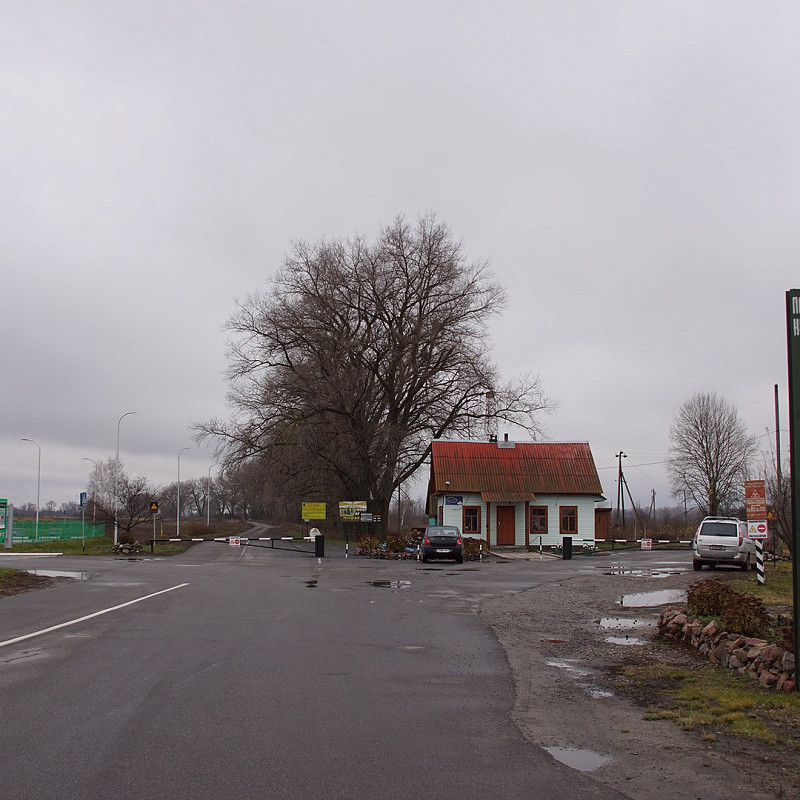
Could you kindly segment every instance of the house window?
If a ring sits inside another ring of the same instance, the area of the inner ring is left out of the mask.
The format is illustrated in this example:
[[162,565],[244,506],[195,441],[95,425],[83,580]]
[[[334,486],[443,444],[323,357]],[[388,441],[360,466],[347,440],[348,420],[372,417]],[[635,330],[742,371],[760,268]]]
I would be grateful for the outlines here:
[[560,514],[560,534],[569,536],[577,534],[577,507],[573,506],[564,506],[559,508]]
[[463,516],[462,531],[464,535],[473,536],[479,536],[481,532],[481,510],[480,506],[463,506]]
[[534,536],[545,535],[548,533],[548,508],[545,506],[532,506],[530,509],[530,535]]

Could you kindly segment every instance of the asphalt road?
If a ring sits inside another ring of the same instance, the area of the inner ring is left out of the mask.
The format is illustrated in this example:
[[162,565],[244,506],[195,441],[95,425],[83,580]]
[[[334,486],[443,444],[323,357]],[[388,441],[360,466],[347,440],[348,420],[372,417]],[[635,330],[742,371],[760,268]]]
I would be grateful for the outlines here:
[[[87,580],[71,580],[0,601],[0,693],[3,723],[0,744],[0,797],[17,799],[144,798],[349,798],[533,798],[603,800],[624,797],[585,774],[564,766],[524,739],[511,719],[515,691],[505,653],[477,612],[481,598],[517,591],[585,568],[585,560],[448,564],[376,561],[354,557],[328,547],[325,559],[279,550],[205,543],[176,558],[0,558],[0,566],[90,573]],[[11,643],[6,642],[76,620],[81,621]]]

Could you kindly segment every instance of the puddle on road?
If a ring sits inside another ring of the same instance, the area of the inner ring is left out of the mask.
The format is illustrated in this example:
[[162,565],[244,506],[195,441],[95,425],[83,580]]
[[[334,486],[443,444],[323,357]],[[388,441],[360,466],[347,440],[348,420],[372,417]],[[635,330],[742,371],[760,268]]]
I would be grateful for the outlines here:
[[403,580],[377,580],[375,581],[369,581],[368,584],[381,588],[402,589],[406,589],[411,588],[411,581]]
[[609,644],[622,645],[642,646],[648,644],[645,640],[625,635],[627,636],[615,637],[616,636],[605,637],[604,641]]
[[56,578],[60,577],[69,578],[77,580],[88,580],[90,577],[90,573],[86,572],[73,572],[67,571],[45,570],[30,569],[26,572],[32,575],[44,577],[52,577]]
[[613,758],[592,751],[575,748],[549,747],[543,748],[558,761],[574,769],[585,772],[589,772],[597,769],[611,762]]
[[651,619],[627,618],[619,617],[607,618],[600,618],[598,623],[601,629],[608,630],[625,630],[635,628],[646,628],[655,627],[655,621]]
[[609,570],[605,570],[605,574],[610,575],[626,575],[638,577],[642,577],[663,578],[682,574],[687,569],[671,568],[631,568],[613,567]]
[[622,596],[619,602],[624,607],[656,607],[676,603],[686,603],[686,590],[673,589],[671,590],[664,590],[631,594]]
[[317,588],[318,586],[318,579],[313,579],[305,582],[306,587],[311,588]]

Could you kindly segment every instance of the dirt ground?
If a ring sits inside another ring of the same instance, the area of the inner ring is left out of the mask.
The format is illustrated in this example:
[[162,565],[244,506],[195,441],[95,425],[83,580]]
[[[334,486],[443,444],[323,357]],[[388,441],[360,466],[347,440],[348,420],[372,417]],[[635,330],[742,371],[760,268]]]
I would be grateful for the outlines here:
[[0,597],[8,596],[35,589],[40,589],[52,584],[59,579],[48,577],[32,575],[26,572],[15,570],[13,573],[0,577]]
[[[618,673],[624,663],[648,659],[699,667],[696,656],[651,639],[660,608],[623,608],[619,602],[622,595],[687,587],[700,576],[688,571],[659,578],[601,574],[567,579],[515,595],[486,601],[481,610],[507,652],[517,688],[515,720],[527,739],[546,748],[558,748],[558,759],[577,767],[635,800],[750,800],[800,797],[800,753],[777,752],[764,745],[720,734],[715,741],[706,741],[700,732],[684,732],[670,721],[645,721],[642,714],[657,692],[637,691],[637,696],[620,684]],[[641,621],[641,628],[617,630],[600,627],[619,617]],[[622,645],[626,635],[647,642],[643,645]],[[595,754],[607,761],[596,768]],[[606,637],[617,637],[618,643],[608,643]]]

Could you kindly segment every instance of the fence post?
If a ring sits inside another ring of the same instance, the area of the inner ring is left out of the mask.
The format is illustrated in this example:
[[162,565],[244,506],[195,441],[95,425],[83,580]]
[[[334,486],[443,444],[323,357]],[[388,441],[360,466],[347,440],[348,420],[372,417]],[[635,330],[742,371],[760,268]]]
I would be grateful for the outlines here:
[[764,551],[764,547],[763,540],[759,539],[756,542],[756,559],[757,581],[759,585],[765,585]]

